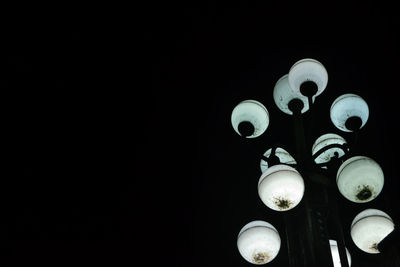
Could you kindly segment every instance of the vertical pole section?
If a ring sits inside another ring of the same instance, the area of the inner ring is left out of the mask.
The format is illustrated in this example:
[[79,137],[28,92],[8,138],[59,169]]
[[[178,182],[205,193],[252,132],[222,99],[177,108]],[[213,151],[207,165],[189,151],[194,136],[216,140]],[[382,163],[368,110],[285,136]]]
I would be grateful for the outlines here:
[[284,216],[285,229],[286,239],[287,251],[288,255],[289,267],[298,267],[298,266],[296,262],[296,254],[295,250],[296,248],[295,241],[295,237],[292,224],[293,218],[289,217],[289,214],[285,213]]
[[303,176],[305,184],[305,192],[303,198],[303,205],[302,209],[303,215],[301,219],[302,223],[298,224],[303,228],[297,230],[301,243],[304,245],[305,253],[304,257],[307,257],[304,262],[308,266],[316,266],[333,267],[332,257],[330,252],[328,238],[327,234],[321,235],[321,231],[326,233],[326,229],[318,229],[322,225],[326,225],[326,216],[323,220],[324,224],[318,224],[316,216],[317,208],[315,205],[317,202],[319,206],[323,202],[325,202],[324,199],[318,199],[314,200],[314,194],[319,195],[318,192],[313,192],[312,189],[317,189],[309,178],[310,177],[304,177],[309,174],[313,164],[311,153],[311,151],[307,151],[307,142],[303,122],[301,115],[301,111],[303,104],[301,100],[292,100],[289,104],[289,108],[293,112],[294,136],[296,151],[296,158],[298,170]]
[[296,149],[297,158],[296,158],[299,167],[306,167],[304,166],[307,162],[307,156],[306,141],[304,128],[303,121],[301,115],[301,113],[302,101],[301,104],[295,102],[291,102],[292,106],[294,130],[294,137]]
[[337,205],[337,201],[335,196],[330,190],[331,202],[330,200],[331,206],[331,208],[333,212],[333,216],[337,234],[337,243],[339,254],[341,265],[341,267],[349,267],[349,263],[348,263],[346,251],[345,247],[345,243],[342,225],[340,219]]
[[[307,185],[308,182],[305,178],[305,190],[302,202],[304,203],[301,207],[303,215],[299,222],[300,229],[297,230],[297,235],[299,236],[299,240],[304,249],[303,260],[302,260],[304,267],[308,265],[316,265],[316,260],[313,247],[314,239],[312,228],[311,210],[309,200],[309,188]],[[296,150],[296,154],[297,168],[300,173],[304,174],[305,167],[306,163],[307,154],[305,133],[304,128],[303,121],[301,115],[301,111],[303,107],[303,102],[298,99],[294,99],[289,103],[289,107],[293,114],[293,119],[294,137]]]

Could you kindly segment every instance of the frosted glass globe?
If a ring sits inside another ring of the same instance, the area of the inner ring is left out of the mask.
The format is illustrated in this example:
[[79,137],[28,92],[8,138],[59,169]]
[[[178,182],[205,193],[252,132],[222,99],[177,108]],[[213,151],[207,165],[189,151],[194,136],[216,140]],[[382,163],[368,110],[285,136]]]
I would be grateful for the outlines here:
[[[343,266],[341,264],[339,252],[336,240],[329,240],[331,250],[332,258],[334,265],[334,267],[339,267]],[[349,267],[351,267],[351,256],[347,248],[346,249],[347,260],[349,264]]]
[[[275,154],[279,159],[281,164],[296,164],[296,162],[294,158],[285,150],[279,147],[275,149]],[[261,158],[260,164],[260,168],[262,173],[266,171],[268,167],[268,162],[262,159]],[[272,150],[273,149],[268,149],[263,155],[268,158],[270,157]]]
[[254,133],[246,138],[254,138],[259,136],[264,133],[267,128],[269,124],[269,115],[268,111],[263,104],[257,101],[253,100],[246,100],[239,103],[233,110],[231,117],[231,122],[234,129],[239,135],[241,135],[238,129],[240,123],[245,121],[249,122],[253,125],[254,129]]
[[267,263],[271,261],[277,256],[280,249],[281,244],[281,240],[278,231],[270,223],[263,221],[252,221],[244,226],[239,233],[237,241],[237,246],[240,253],[243,258],[247,261],[251,263],[259,265]]
[[302,198],[304,193],[304,180],[296,169],[286,165],[279,164],[270,167],[260,177],[258,185],[258,192],[261,199],[266,206],[277,211],[284,211],[289,210],[298,205]]
[[342,163],[338,170],[336,180],[339,191],[344,197],[353,202],[360,203],[371,201],[378,196],[382,189],[384,184],[384,175],[380,166],[371,158],[363,156],[355,156]]
[[357,95],[353,94],[345,94],[338,97],[333,103],[330,110],[330,117],[333,124],[339,129],[346,132],[351,132],[351,130],[347,128],[345,124],[348,118],[353,117],[359,117],[362,123],[361,126],[362,128],[366,123],[369,116],[369,109],[367,104],[364,99]]
[[303,109],[302,107],[301,113],[303,113],[309,110],[309,106],[307,97],[306,97],[301,94],[295,92],[290,88],[288,80],[288,74],[285,75],[279,79],[275,85],[273,92],[273,97],[276,104],[279,109],[285,113],[293,116],[293,112],[288,107],[290,101],[294,99],[300,99],[303,103]]
[[318,61],[314,59],[307,58],[298,61],[292,66],[289,72],[288,77],[288,81],[291,88],[296,94],[301,94],[300,89],[301,84],[305,82],[310,81],[314,82],[317,86],[317,92],[313,97],[313,101],[315,101],[315,97],[321,94],[325,89],[327,85],[328,81],[328,74],[324,66]]
[[359,213],[354,219],[351,225],[351,237],[356,246],[365,252],[373,254],[379,253],[378,244],[388,235],[394,230],[394,224],[392,220],[389,215],[382,211],[375,209],[368,209]]
[[[346,143],[346,140],[342,137],[336,134],[330,133],[321,136],[315,141],[312,147],[312,155],[314,155],[319,151],[329,145],[336,144],[342,145]],[[337,152],[339,157],[342,157],[345,153],[346,152],[342,149],[338,147],[334,147],[326,150],[318,156],[315,160],[316,163],[322,163],[329,162],[332,157],[334,157],[335,153]]]

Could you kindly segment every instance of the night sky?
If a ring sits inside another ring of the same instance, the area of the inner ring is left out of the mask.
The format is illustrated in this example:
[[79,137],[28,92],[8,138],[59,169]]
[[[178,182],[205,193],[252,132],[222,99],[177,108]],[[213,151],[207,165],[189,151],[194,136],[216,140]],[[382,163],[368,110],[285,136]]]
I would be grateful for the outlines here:
[[[70,11],[60,8],[48,13],[18,12],[5,26],[1,85],[3,92],[6,145],[11,150],[5,155],[8,172],[2,178],[2,215],[0,225],[1,262],[11,260],[15,265],[39,263],[46,266],[106,264],[116,266],[250,266],[239,254],[236,245],[237,234],[244,225],[253,220],[264,220],[274,224],[284,240],[283,215],[264,206],[257,194],[257,183],[261,174],[259,163],[261,155],[275,143],[281,143],[294,150],[291,117],[278,109],[272,98],[274,84],[299,59],[313,58],[324,64],[329,76],[327,87],[310,112],[315,123],[306,129],[312,141],[324,133],[337,133],[350,142],[354,136],[337,130],[329,119],[329,108],[336,98],[345,93],[354,93],[363,97],[369,105],[370,118],[359,134],[360,153],[377,161],[385,173],[385,186],[378,198],[365,204],[354,204],[338,195],[347,246],[352,256],[353,266],[389,266],[381,255],[369,255],[359,250],[350,239],[349,224],[359,212],[367,208],[378,208],[388,213],[396,224],[400,223],[398,181],[398,101],[399,21],[394,7],[368,2],[361,5],[284,4],[242,5],[205,3],[200,7],[171,3],[142,7],[88,7]],[[261,137],[250,140],[241,138],[234,131],[230,122],[231,111],[239,102],[247,99],[259,100],[268,109],[271,121],[267,131]],[[288,266],[283,245],[279,254],[268,266]]]

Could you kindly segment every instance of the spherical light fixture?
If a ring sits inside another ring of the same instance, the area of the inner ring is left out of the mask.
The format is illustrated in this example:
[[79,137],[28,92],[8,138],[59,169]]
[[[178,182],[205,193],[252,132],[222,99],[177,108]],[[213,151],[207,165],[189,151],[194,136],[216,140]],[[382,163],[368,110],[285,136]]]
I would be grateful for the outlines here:
[[268,111],[263,104],[257,101],[253,100],[246,100],[239,103],[233,110],[231,117],[231,122],[234,129],[239,135],[243,135],[242,134],[239,129],[241,124],[246,123],[253,127],[253,129],[245,138],[254,138],[259,136],[264,133],[267,128],[269,124],[269,115]]
[[237,240],[237,246],[240,253],[243,258],[250,263],[259,265],[267,263],[271,261],[277,256],[280,249],[281,244],[281,240],[278,231],[270,223],[263,221],[252,221],[244,226],[239,233]]
[[342,163],[338,170],[336,180],[339,191],[344,197],[353,202],[360,203],[371,201],[378,196],[382,189],[384,184],[384,175],[380,166],[371,158],[363,156],[355,156]]
[[307,58],[298,61],[293,65],[289,71],[288,76],[288,81],[291,88],[294,92],[298,94],[302,94],[301,89],[302,84],[306,82],[312,82],[316,84],[317,90],[313,97],[313,101],[315,101],[315,97],[321,94],[325,89],[327,85],[328,81],[328,74],[324,66],[318,61],[314,59]]
[[389,215],[384,212],[380,210],[374,209],[368,209],[359,213],[354,219],[351,225],[351,236],[353,241],[357,247],[365,252],[373,254],[379,253],[378,244],[389,234],[394,230],[394,224],[392,220]]
[[354,130],[349,128],[346,124],[350,118],[358,118],[361,124],[360,128],[364,126],[368,120],[369,114],[369,109],[367,104],[364,99],[357,95],[353,94],[345,94],[338,97],[333,103],[330,110],[330,116],[331,120],[335,126],[342,131],[350,132]]
[[302,101],[303,103],[303,107],[301,111],[301,113],[303,113],[309,110],[309,106],[308,102],[307,97],[306,97],[299,93],[295,92],[290,88],[288,80],[288,74],[285,75],[279,79],[275,85],[273,92],[273,97],[276,104],[279,109],[285,113],[293,116],[293,112],[289,109],[289,102],[294,99],[298,99]]
[[[280,163],[285,164],[289,164],[293,165],[297,163],[296,162],[294,158],[285,150],[283,148],[277,147],[275,151],[275,157],[276,155],[279,159]],[[266,171],[268,168],[268,162],[262,159],[261,158],[260,164],[260,168],[262,173]],[[271,154],[272,150],[273,149],[268,149],[263,155],[267,158],[269,158]]]
[[304,180],[296,169],[286,165],[279,164],[270,167],[260,177],[258,185],[258,192],[261,199],[266,206],[277,211],[284,211],[289,210],[298,205],[302,198],[304,193]]
[[[336,134],[330,133],[321,136],[315,141],[312,147],[312,155],[314,155],[319,151],[330,145],[336,145],[334,144],[341,145],[346,144],[346,140],[342,137]],[[335,153],[337,153],[339,158],[343,156],[345,152],[342,148],[338,147],[333,147],[328,149],[327,149],[315,158],[315,161],[318,165],[318,163],[322,163],[329,162],[331,158],[335,156]]]
[[[330,244],[332,258],[334,265],[334,267],[340,267],[342,266],[340,260],[339,252],[336,240],[329,240],[329,244]],[[347,248],[346,247],[347,262],[348,260],[349,267],[351,267],[351,256]]]

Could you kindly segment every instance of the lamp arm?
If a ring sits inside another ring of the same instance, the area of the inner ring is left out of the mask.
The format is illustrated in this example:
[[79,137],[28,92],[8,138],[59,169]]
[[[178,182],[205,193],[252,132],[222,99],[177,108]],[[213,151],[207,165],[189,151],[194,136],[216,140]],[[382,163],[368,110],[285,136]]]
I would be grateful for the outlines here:
[[341,148],[345,153],[348,152],[349,152],[349,148],[347,144],[345,143],[343,144],[331,144],[326,146],[319,150],[312,156],[313,160],[314,160],[320,155],[324,152],[332,148]]
[[[271,153],[269,157],[262,155],[261,159],[267,162],[269,166],[270,166],[281,163],[279,157],[277,157],[277,160],[280,162],[276,162],[275,155],[276,157],[276,149],[279,147],[285,150],[286,151],[293,157],[293,153],[286,148],[282,144],[278,143],[275,143],[273,146],[272,144]],[[297,165],[298,164],[294,164],[282,163],[284,164],[292,167],[296,167]]]

